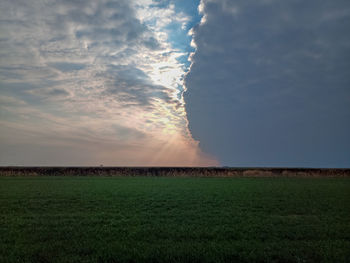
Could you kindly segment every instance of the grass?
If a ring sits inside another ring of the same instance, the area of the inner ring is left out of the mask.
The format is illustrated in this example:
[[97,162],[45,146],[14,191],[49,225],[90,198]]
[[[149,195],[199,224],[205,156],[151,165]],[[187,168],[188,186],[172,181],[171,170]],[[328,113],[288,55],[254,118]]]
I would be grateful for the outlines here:
[[0,177],[0,262],[182,262],[349,262],[350,256],[350,178],[204,178],[130,177]]

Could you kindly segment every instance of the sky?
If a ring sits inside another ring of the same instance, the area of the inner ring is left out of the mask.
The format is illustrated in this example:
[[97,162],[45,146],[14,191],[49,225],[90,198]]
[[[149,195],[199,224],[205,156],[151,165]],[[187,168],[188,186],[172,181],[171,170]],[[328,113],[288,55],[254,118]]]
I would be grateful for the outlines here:
[[107,166],[245,166],[334,167],[350,167],[350,2],[346,0],[284,0],[89,0],[1,0],[0,5],[0,165]]

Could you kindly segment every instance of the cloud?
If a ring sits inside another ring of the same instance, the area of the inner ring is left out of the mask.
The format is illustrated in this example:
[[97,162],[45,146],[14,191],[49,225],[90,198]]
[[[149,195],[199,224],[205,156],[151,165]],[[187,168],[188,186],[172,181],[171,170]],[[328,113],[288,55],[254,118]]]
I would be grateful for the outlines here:
[[62,72],[69,72],[77,70],[81,70],[85,68],[87,66],[81,63],[73,63],[61,62],[57,62],[55,63],[50,63],[49,66],[58,70]]
[[203,0],[200,6],[206,20],[192,30],[195,44],[197,48],[196,52],[191,58],[193,63],[186,77],[187,91],[185,95],[186,108],[191,132],[204,150],[217,156],[223,164],[241,166],[350,166],[346,156],[350,155],[349,125],[350,113],[348,106],[350,95],[349,61],[350,47],[350,39],[347,33],[350,25],[350,4],[346,1],[268,1],[246,1]]
[[[1,149],[0,164],[14,164],[46,165],[65,164],[86,165],[102,163],[112,165],[207,165],[215,162],[202,153],[188,131],[181,87],[185,66],[177,59],[184,52],[174,48],[168,41],[170,32],[164,29],[170,23],[185,23],[187,18],[184,14],[175,11],[174,6],[170,4],[160,7],[152,7],[152,1],[102,0],[20,1],[5,0],[0,2],[0,73],[1,97],[8,99],[8,103],[0,105],[2,130],[0,139]],[[30,158],[26,157],[32,148],[34,153]],[[66,152],[77,154],[75,158]]]

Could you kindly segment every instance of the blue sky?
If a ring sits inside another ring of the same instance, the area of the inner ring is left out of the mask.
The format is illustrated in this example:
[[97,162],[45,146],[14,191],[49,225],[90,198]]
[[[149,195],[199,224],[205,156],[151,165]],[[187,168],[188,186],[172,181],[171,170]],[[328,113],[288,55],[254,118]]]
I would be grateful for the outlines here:
[[216,165],[249,166],[350,167],[350,161],[350,77],[350,38],[348,33],[350,26],[350,3],[343,0],[308,1],[294,0],[279,1],[275,0],[204,0],[200,1],[172,0],[48,0],[3,0],[0,4],[0,165],[61,165],[212,166]]

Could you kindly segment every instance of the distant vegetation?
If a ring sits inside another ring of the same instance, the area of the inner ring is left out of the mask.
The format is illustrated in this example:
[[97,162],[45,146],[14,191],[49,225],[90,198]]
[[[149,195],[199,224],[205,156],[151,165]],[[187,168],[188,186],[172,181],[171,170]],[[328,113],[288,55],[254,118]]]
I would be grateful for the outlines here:
[[[94,176],[82,177],[29,177],[0,177],[0,262],[97,262],[117,262],[121,263],[140,262],[188,263],[229,262],[350,262],[350,178],[208,178],[132,177],[98,177]],[[90,168],[94,171],[109,171]],[[59,172],[71,170],[57,170]]]
[[0,167],[0,176],[171,176],[194,177],[282,177],[346,177],[350,176],[350,169],[321,169],[299,168],[232,168],[210,167]]

